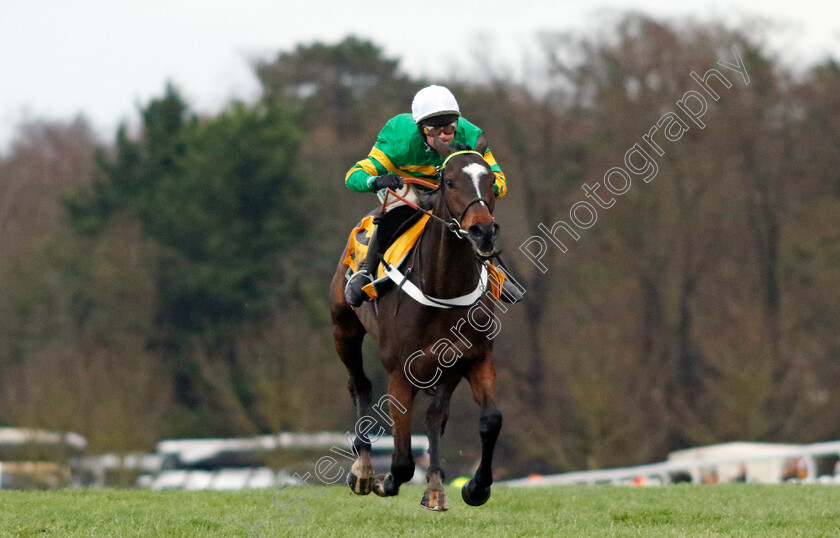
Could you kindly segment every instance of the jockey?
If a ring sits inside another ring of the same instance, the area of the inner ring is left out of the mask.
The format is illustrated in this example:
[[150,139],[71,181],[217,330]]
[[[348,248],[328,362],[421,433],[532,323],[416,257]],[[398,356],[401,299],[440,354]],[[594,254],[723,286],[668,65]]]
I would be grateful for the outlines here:
[[[448,89],[441,86],[431,85],[420,90],[413,99],[411,114],[406,113],[395,116],[385,124],[368,156],[351,167],[345,177],[346,187],[358,192],[377,192],[380,200],[384,200],[386,189],[390,188],[408,199],[417,198],[410,185],[404,185],[402,177],[417,178],[436,183],[437,167],[442,166],[443,160],[432,145],[435,135],[447,145],[460,143],[474,148],[483,133],[479,128],[462,117],[456,99]],[[373,219],[376,225],[369,244],[366,258],[356,273],[348,280],[345,290],[345,297],[352,306],[357,307],[370,297],[361,289],[373,280],[380,254],[387,246],[400,225],[416,211],[400,200],[388,204],[384,212]],[[507,192],[505,176],[488,148],[483,156],[496,176],[493,188],[496,198],[502,198]],[[509,295],[514,303],[522,294],[518,293]],[[509,292],[508,286],[503,285],[504,292]]]

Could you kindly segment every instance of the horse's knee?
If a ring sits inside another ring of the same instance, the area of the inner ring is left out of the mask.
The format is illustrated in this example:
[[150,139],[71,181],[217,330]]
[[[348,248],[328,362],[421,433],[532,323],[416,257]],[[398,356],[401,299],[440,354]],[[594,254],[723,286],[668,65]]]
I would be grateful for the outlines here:
[[480,433],[497,433],[501,430],[502,422],[502,413],[496,409],[492,409],[481,414],[480,421]]

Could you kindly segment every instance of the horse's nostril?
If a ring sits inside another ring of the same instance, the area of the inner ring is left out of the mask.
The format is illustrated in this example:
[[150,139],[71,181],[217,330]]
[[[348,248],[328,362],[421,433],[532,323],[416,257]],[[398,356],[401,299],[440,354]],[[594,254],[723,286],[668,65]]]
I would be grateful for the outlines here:
[[498,224],[494,222],[492,225],[492,235],[493,237],[497,237],[499,233],[500,228]]
[[474,239],[478,240],[482,238],[484,234],[482,228],[478,225],[471,225],[468,230],[469,235]]

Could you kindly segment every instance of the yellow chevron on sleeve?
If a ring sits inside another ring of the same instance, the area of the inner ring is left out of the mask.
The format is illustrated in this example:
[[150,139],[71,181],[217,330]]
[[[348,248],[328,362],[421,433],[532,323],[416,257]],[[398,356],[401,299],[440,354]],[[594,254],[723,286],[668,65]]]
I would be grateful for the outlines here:
[[365,172],[372,176],[377,176],[379,175],[374,164],[370,160],[370,158],[367,158],[357,163]]
[[361,167],[357,164],[356,164],[349,169],[345,176],[345,182],[347,182],[350,176],[357,171]]
[[387,171],[392,172],[397,172],[397,168],[393,164],[384,152],[379,149],[375,147],[370,151],[368,158],[372,158],[377,160],[379,162],[385,167]]
[[347,182],[351,175],[357,172],[362,171],[371,176],[377,176],[378,173],[373,165],[367,160],[363,160],[358,162],[358,163],[349,169],[345,176],[345,182]]
[[490,166],[497,165],[497,162],[494,157],[491,151],[487,150],[484,154],[483,157],[484,159]]
[[[383,165],[388,172],[396,173],[402,177],[408,178],[412,178],[416,177],[404,169],[410,167],[398,168],[397,169],[384,152],[375,147],[371,151],[368,158],[376,159],[379,163]],[[371,175],[377,175],[376,173]]]

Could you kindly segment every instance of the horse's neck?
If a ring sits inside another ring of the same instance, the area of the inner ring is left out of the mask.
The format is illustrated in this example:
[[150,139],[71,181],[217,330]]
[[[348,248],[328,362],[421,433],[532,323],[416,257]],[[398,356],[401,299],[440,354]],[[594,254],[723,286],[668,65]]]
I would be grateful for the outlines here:
[[422,287],[425,294],[438,298],[450,298],[468,294],[474,290],[478,282],[478,271],[476,267],[475,255],[469,241],[458,237],[439,222],[431,221],[428,226],[421,245],[420,273],[422,277]]

